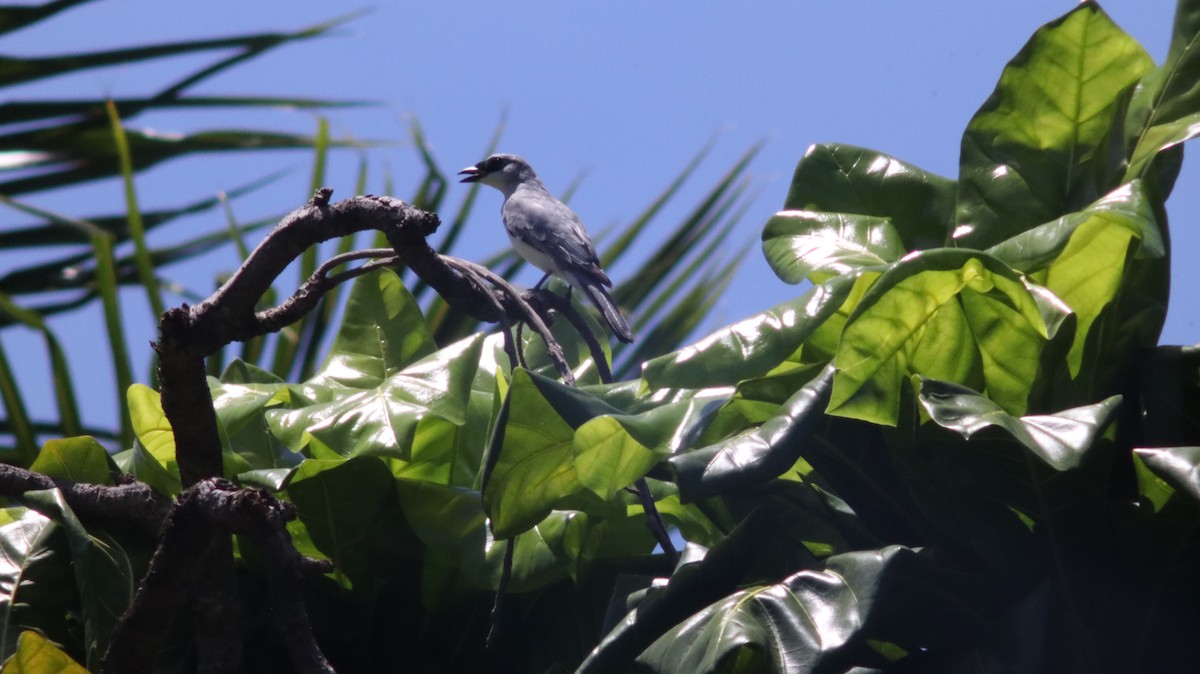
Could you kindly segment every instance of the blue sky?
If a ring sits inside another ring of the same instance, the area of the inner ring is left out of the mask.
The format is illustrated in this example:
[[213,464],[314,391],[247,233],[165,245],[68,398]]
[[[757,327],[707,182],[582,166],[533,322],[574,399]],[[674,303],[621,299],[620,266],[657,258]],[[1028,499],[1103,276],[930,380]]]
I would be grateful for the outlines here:
[[[1038,27],[1073,8],[1074,2],[889,2],[875,0],[840,2],[677,3],[439,2],[381,4],[331,37],[278,50],[206,83],[195,93],[248,93],[376,100],[380,107],[329,113],[335,133],[399,143],[371,152],[372,191],[382,191],[383,171],[393,173],[399,197],[410,193],[420,174],[419,159],[405,140],[410,116],[418,117],[443,168],[452,171],[477,161],[502,115],[508,119],[501,149],[526,155],[553,191],[584,175],[572,204],[593,232],[628,221],[653,199],[707,140],[718,139],[708,161],[662,224],[672,224],[753,142],[767,141],[751,168],[758,196],[729,247],[757,237],[765,220],[781,206],[795,162],[813,142],[844,142],[885,152],[942,175],[956,177],[961,129],[992,90],[1003,67]],[[4,39],[0,54],[45,54],[306,26],[354,9],[352,5],[293,0],[213,1],[198,3],[104,0]],[[243,220],[292,209],[305,201],[310,157],[302,153],[279,153],[261,161],[198,157],[166,165],[141,178],[137,188],[144,208],[164,207],[233,187],[280,168],[294,169],[282,182],[234,206]],[[1200,167],[1191,158],[1168,205],[1175,258],[1172,304],[1162,342],[1188,344],[1200,341],[1193,289],[1200,285],[1200,266],[1182,263],[1200,244]],[[147,68],[112,68],[71,76],[16,92],[14,97],[146,94],[215,56],[175,58]],[[727,324],[794,296],[798,291],[772,275],[756,245],[707,328]],[[134,124],[165,132],[248,126],[311,132],[316,124],[311,113],[276,111],[251,114],[223,112],[142,116]],[[1174,3],[1166,0],[1109,0],[1103,8],[1161,62],[1169,39]],[[30,197],[39,206],[78,216],[120,210],[119,186],[100,184],[74,190],[66,198]],[[508,243],[498,222],[499,194],[483,193],[471,225],[470,245],[458,253],[477,260]],[[230,249],[189,265],[183,276],[199,290],[208,291],[215,272],[232,270],[238,262]],[[352,195],[357,158],[346,152],[331,163],[328,182],[338,198]],[[127,296],[132,345],[153,340],[153,325],[138,295]],[[221,226],[220,216],[211,213],[155,235],[160,243]],[[96,314],[83,313],[55,322],[66,333],[98,335]],[[73,365],[104,382],[110,375],[103,359],[72,352]],[[36,339],[10,331],[3,336],[8,352],[41,352]],[[85,401],[90,419],[112,419],[111,401]],[[452,207],[466,190],[455,183],[448,198]],[[0,228],[25,219],[3,211]],[[618,266],[608,271],[617,280],[630,271]]]

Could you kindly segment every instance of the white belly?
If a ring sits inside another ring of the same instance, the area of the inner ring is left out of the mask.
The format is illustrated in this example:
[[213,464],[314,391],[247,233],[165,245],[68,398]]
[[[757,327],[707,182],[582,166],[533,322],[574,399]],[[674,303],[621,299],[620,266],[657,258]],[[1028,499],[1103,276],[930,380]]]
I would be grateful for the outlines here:
[[561,274],[550,256],[531,246],[520,239],[509,234],[509,238],[514,248],[520,256],[530,263],[546,272],[557,274],[561,277]]

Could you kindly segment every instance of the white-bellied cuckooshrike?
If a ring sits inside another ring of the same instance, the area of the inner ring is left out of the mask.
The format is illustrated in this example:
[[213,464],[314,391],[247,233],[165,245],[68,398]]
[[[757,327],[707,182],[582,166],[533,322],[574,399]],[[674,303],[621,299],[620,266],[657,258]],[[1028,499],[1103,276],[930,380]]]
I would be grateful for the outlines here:
[[632,331],[606,289],[613,284],[601,268],[598,257],[579,217],[569,208],[549,193],[528,163],[518,155],[497,154],[459,172],[463,183],[480,183],[494,187],[505,195],[501,211],[502,220],[515,250],[527,261],[546,272],[535,288],[539,286],[553,273],[568,284],[568,299],[571,287],[579,287],[597,306],[617,338],[626,343],[634,341]]

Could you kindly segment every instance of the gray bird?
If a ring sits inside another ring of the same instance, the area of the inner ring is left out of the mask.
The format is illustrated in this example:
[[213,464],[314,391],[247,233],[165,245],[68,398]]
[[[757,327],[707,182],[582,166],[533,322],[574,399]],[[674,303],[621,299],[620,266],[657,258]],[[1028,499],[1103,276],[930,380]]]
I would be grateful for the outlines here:
[[481,183],[496,188],[505,195],[501,211],[502,220],[514,248],[527,261],[546,272],[535,288],[540,286],[552,273],[568,284],[568,298],[572,287],[581,288],[598,307],[617,338],[626,343],[633,342],[633,333],[605,287],[612,287],[612,282],[601,268],[598,257],[579,217],[569,208],[549,193],[532,168],[522,157],[509,154],[497,154],[459,172],[463,183]]

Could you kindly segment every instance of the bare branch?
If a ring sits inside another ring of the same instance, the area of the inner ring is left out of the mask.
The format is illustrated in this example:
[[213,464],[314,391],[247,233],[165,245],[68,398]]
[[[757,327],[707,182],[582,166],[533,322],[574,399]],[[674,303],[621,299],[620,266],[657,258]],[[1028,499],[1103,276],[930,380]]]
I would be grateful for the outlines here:
[[110,519],[134,522],[150,534],[157,535],[170,508],[170,500],[144,484],[139,482],[114,486],[79,484],[29,471],[15,466],[0,464],[0,494],[15,497],[29,491],[51,489],[61,490],[67,503],[76,514],[85,519]]

